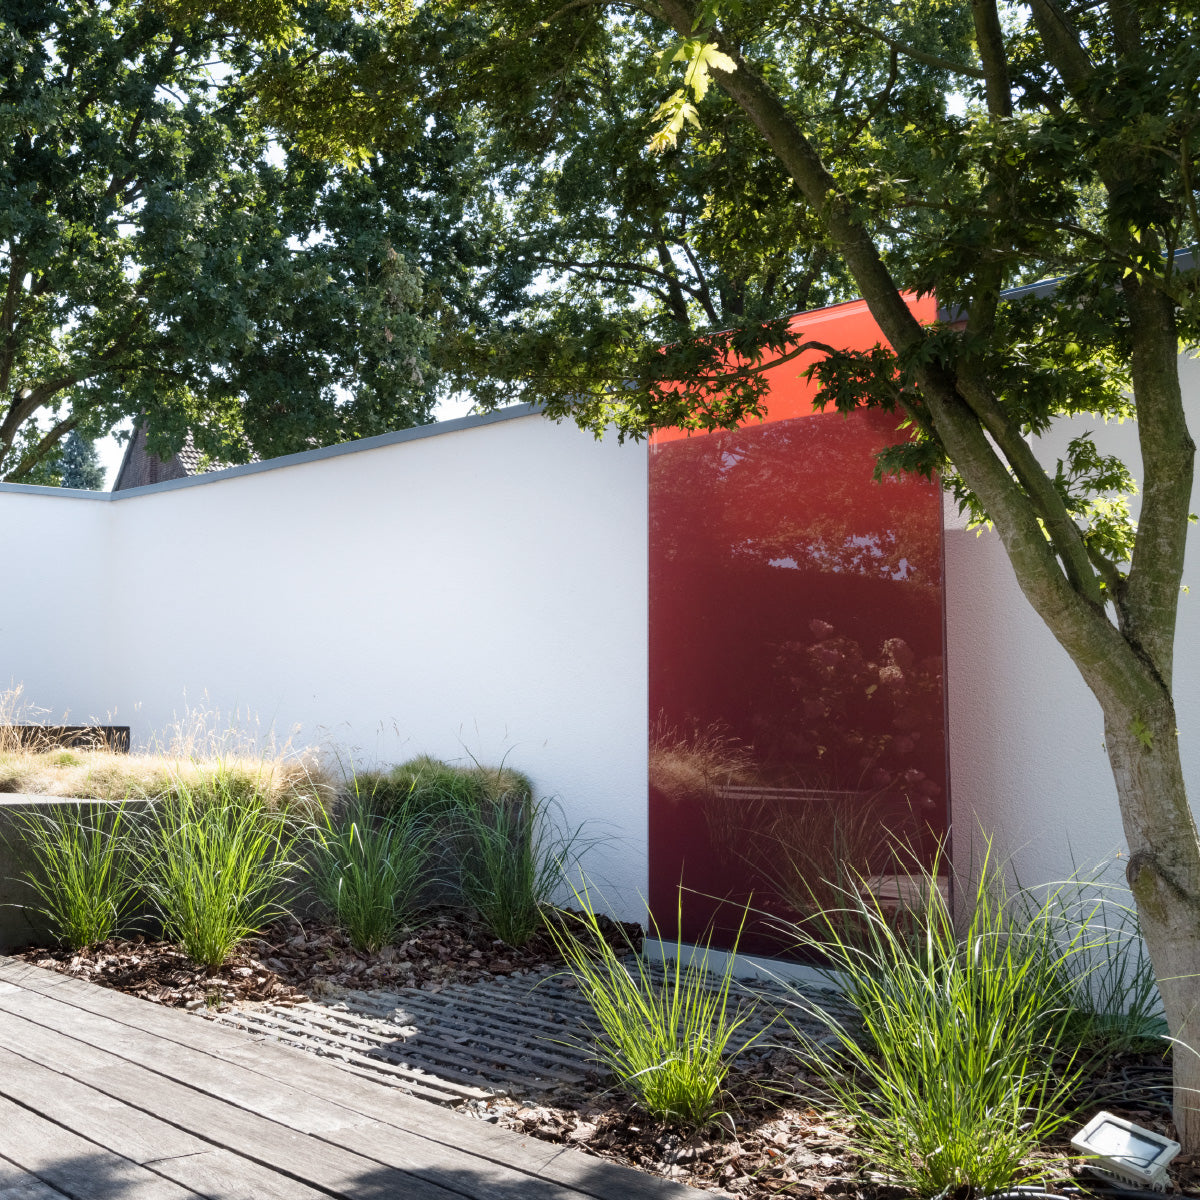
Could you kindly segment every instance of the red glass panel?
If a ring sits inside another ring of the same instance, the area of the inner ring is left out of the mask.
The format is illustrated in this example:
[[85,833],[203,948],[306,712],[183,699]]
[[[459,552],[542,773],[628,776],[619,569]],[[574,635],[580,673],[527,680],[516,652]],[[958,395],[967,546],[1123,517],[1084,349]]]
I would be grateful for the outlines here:
[[[806,386],[771,404],[771,419],[733,431],[686,438],[656,437],[650,459],[650,906],[664,932],[673,935],[682,882],[683,938],[728,945],[748,903],[752,906],[742,948],[771,954],[788,951],[774,927],[831,898],[826,880],[848,869],[871,879],[884,896],[901,886],[892,849],[897,839],[928,864],[947,829],[947,785],[943,683],[942,510],[939,486],[913,477],[872,480],[877,449],[901,439],[896,417],[874,412],[812,414]],[[814,337],[833,343],[837,326],[829,321]]]

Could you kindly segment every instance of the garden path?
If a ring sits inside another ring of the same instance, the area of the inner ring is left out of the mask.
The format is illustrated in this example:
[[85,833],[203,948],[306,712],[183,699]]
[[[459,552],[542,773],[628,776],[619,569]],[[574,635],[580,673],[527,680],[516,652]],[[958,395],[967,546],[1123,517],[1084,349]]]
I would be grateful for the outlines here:
[[302,1200],[331,1197],[359,1200],[687,1200],[695,1191],[579,1152],[521,1136],[382,1086],[287,1046],[0,956],[0,1200],[185,1200],[196,1195],[221,1200]]
[[[538,1103],[561,1089],[567,1093],[596,1092],[607,1078],[596,1066],[594,1040],[599,1036],[592,1010],[567,972],[560,966],[529,973],[448,985],[434,991],[420,988],[360,991],[333,988],[305,1004],[249,1002],[215,1012],[215,1022],[245,1029],[328,1058],[339,1066],[404,1089],[415,1096],[449,1105],[477,1104],[495,1094]],[[792,1022],[819,1041],[825,1028],[807,1017],[778,986],[760,981],[734,983],[729,1007],[745,1020],[730,1041],[736,1049],[768,1032],[771,1036],[758,1043],[762,1048],[794,1043],[778,1014],[786,1009]],[[828,1008],[838,1007],[838,999],[823,991],[821,1001]],[[649,964],[649,977],[661,981],[662,969]],[[719,992],[720,978],[709,976],[712,991]]]

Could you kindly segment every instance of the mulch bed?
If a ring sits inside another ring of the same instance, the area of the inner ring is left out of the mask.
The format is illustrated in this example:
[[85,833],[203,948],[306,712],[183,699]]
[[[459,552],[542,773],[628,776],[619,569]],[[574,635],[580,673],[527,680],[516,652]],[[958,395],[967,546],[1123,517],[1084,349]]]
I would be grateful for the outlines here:
[[[301,1003],[335,988],[370,989],[420,988],[435,991],[447,985],[533,971],[562,962],[549,935],[540,932],[519,950],[493,938],[484,927],[457,911],[445,910],[374,955],[355,950],[342,930],[321,921],[280,920],[260,937],[248,939],[222,968],[211,970],[195,965],[175,944],[141,938],[113,939],[81,951],[35,948],[16,953],[13,957],[168,1006],[195,1009],[244,1002]],[[641,928],[600,918],[605,936],[616,948],[641,947]]]
[[[831,1200],[897,1200],[905,1195],[852,1150],[845,1121],[817,1104],[796,1099],[813,1090],[790,1053],[776,1052],[738,1062],[727,1079],[726,1112],[699,1133],[653,1120],[604,1079],[574,1091],[559,1091],[536,1105],[508,1096],[468,1104],[474,1116],[546,1141],[564,1144],[700,1188],[721,1190],[742,1200],[766,1200],[770,1197],[827,1197]],[[341,930],[317,921],[284,920],[246,944],[218,971],[196,967],[176,945],[142,939],[114,940],[82,952],[30,948],[15,957],[166,1005],[200,1010],[244,1002],[297,1003],[340,989],[428,989],[541,970],[560,962],[549,935],[540,935],[519,951],[498,941],[461,913],[445,911],[374,956],[355,951]],[[1114,1057],[1093,1080],[1088,1115],[1102,1107],[1170,1135],[1168,1067],[1151,1055]],[[1050,1179],[1064,1180],[1070,1152],[1068,1134],[1044,1149],[1036,1166]],[[1180,1157],[1171,1171],[1177,1194],[1200,1197],[1200,1162]],[[640,929],[607,923],[606,939],[623,948],[627,937],[640,947]],[[1077,1187],[1088,1182],[1075,1167],[1072,1182]]]
[[[718,1190],[744,1200],[767,1200],[772,1197],[827,1197],[831,1200],[898,1200],[911,1194],[887,1181],[871,1163],[853,1150],[847,1119],[801,1097],[816,1095],[813,1077],[800,1070],[792,1053],[778,1052],[736,1064],[727,1079],[726,1112],[701,1132],[652,1120],[629,1099],[617,1091],[555,1095],[548,1104],[525,1105],[508,1098],[474,1102],[469,1106],[476,1116],[533,1137],[567,1145],[703,1189]],[[1169,1117],[1170,1071],[1160,1055],[1115,1056],[1088,1084],[1085,1108],[1087,1117],[1102,1108],[1172,1137],[1175,1131]],[[1039,1188],[1078,1199],[1082,1193],[1111,1197],[1100,1182],[1076,1165],[1069,1139],[1076,1126],[1068,1126],[1059,1138],[1041,1148],[1028,1168]],[[1171,1169],[1175,1195],[1200,1196],[1200,1158],[1178,1156]],[[1130,1081],[1147,1102],[1139,1106],[1124,1105],[1119,1098]]]
[[778,1052],[734,1065],[726,1082],[725,1111],[702,1131],[655,1121],[623,1093],[610,1089],[573,1097],[559,1092],[549,1104],[525,1105],[508,1098],[473,1102],[469,1107],[478,1117],[536,1138],[567,1145],[695,1187],[736,1195],[741,1200],[763,1200],[776,1195],[844,1197],[848,1200],[889,1200],[907,1195],[904,1190],[887,1184],[851,1151],[844,1125],[812,1105],[797,1104],[793,1090],[796,1064],[792,1054]]

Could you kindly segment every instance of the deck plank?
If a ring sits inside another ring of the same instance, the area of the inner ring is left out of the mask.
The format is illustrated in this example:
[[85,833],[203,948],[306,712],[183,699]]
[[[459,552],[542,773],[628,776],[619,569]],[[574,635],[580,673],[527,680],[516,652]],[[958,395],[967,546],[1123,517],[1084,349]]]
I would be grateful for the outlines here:
[[68,1200],[63,1194],[35,1176],[20,1168],[0,1155],[0,1200]]
[[37,1177],[73,1200],[196,1200],[194,1192],[80,1136],[69,1130],[4,1098],[0,1098],[0,1153],[17,1167]]
[[[225,1068],[219,1097],[206,1090],[215,1084],[210,1067],[205,1069],[200,1090],[192,1083],[186,1048],[176,1047],[168,1059],[157,1046],[134,1046],[139,1062],[127,1059],[128,1044],[109,1051],[56,1030],[51,1023],[66,1021],[71,1011],[51,997],[26,997],[0,996],[0,1046],[48,1070],[66,1074],[109,1097],[197,1133],[209,1141],[337,1195],[360,1195],[366,1179],[377,1182],[390,1177],[390,1185],[414,1200],[449,1200],[449,1196],[496,1197],[509,1195],[541,1200],[571,1200],[580,1193],[574,1188],[487,1160],[461,1147],[453,1149],[309,1095],[305,1111],[281,1112],[274,1102],[270,1119],[248,1107],[242,1077],[250,1075],[259,1094],[266,1080],[230,1063]],[[174,1078],[154,1073],[154,1063],[166,1061]],[[95,1037],[104,1038],[104,1025],[89,1030]],[[331,1067],[337,1083],[343,1074]]]
[[202,1195],[235,1200],[317,1200],[326,1195],[222,1148],[79,1081],[0,1046],[0,1095],[127,1159]]
[[9,1049],[42,1067],[71,1076],[108,1096],[178,1128],[183,1127],[214,1147],[228,1150],[304,1186],[350,1200],[359,1196],[368,1181],[380,1186],[382,1177],[398,1194],[420,1200],[459,1200],[454,1194],[436,1184],[395,1169],[384,1170],[378,1159],[360,1155],[196,1090],[94,1047],[26,1021],[13,1035],[14,1020],[0,1018],[0,1035]]
[[[437,1107],[351,1073],[304,1052],[65,976],[0,957],[0,1011],[17,991],[32,992],[180,1047],[219,1060],[227,1072],[235,1066],[273,1081],[286,1080],[288,1089],[322,1101],[325,1105],[439,1145],[453,1152],[554,1182],[594,1200],[692,1200],[695,1190],[559,1145],[527,1137]],[[175,1071],[180,1051],[169,1048],[159,1051]],[[2,992],[4,982],[14,985],[14,993]],[[188,1059],[204,1075],[197,1058]],[[355,1123],[348,1117],[344,1129]]]

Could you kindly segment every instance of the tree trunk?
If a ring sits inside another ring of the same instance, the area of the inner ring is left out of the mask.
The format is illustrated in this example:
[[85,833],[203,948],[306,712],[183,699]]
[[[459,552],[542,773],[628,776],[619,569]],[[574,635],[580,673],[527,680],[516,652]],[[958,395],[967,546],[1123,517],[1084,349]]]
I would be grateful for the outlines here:
[[1115,704],[1105,706],[1106,747],[1118,792],[1123,823],[1130,856],[1126,874],[1136,902],[1142,931],[1157,978],[1173,1043],[1174,1082],[1173,1111],[1179,1139],[1188,1153],[1200,1148],[1200,845],[1186,794],[1173,711],[1169,709],[1153,725]]

